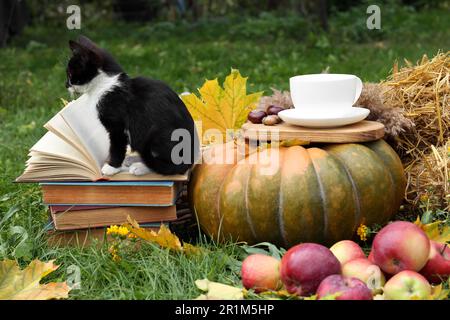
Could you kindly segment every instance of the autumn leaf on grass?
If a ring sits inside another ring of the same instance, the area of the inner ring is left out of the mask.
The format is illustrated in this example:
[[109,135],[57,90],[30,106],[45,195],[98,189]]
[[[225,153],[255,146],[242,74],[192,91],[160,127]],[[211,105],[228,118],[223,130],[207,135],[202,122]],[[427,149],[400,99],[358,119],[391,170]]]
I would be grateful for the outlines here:
[[196,298],[196,300],[244,300],[244,293],[242,288],[235,287],[215,282],[210,281],[207,279],[203,279],[201,280],[196,280],[195,283],[198,288],[205,293]]
[[130,217],[128,215],[128,223],[121,225],[128,229],[130,233],[139,238],[159,245],[160,247],[169,249],[175,251],[183,252],[188,255],[194,255],[202,252],[202,248],[186,243],[182,244],[178,237],[172,233],[166,225],[162,224],[157,232],[140,227],[138,223]]
[[414,223],[422,229],[427,235],[431,240],[441,243],[445,243],[450,242],[450,226],[448,222],[440,221],[440,220],[430,223],[426,224],[422,223],[422,222],[418,216],[416,220]]
[[[282,289],[284,290],[272,291],[273,290],[265,291],[259,293],[259,296],[265,299],[270,299],[270,300],[274,299],[281,300],[297,300],[302,299],[301,297],[296,294],[292,294],[287,291],[288,290]],[[314,299],[309,299],[312,300],[316,300]]]
[[68,298],[68,294],[70,289],[66,282],[51,283],[45,284],[40,284],[40,280],[60,267],[53,263],[53,260],[45,263],[38,260],[32,261],[25,269],[21,270],[16,262],[12,260],[4,260],[0,262],[0,300],[36,300],[63,299]]
[[61,101],[63,105],[63,107],[67,106],[67,105],[69,102],[63,98],[60,98]]
[[[429,300],[444,300],[448,299],[450,293],[450,289],[444,289],[442,284],[438,284],[440,285],[434,286],[432,288],[432,292],[430,296]],[[450,281],[449,279],[449,283],[450,285]]]
[[166,225],[162,224],[157,232],[140,227],[138,223],[134,220],[129,217],[128,218],[129,223],[122,225],[125,227],[133,234],[137,237],[147,241],[155,243],[162,247],[177,251],[181,251],[182,249],[181,243],[179,239],[176,235],[172,234]]
[[[222,88],[217,79],[211,80],[207,80],[202,87],[198,89],[200,97],[193,93],[182,96],[182,99],[194,119],[201,122],[202,135],[204,139],[203,143],[208,144],[215,141],[211,141],[213,135],[220,133],[223,141],[217,142],[225,142],[226,129],[239,129],[247,119],[248,113],[256,108],[258,102],[261,97],[263,92],[254,93],[247,95],[247,78],[242,77],[238,69],[232,69],[230,74],[226,78]],[[212,129],[216,132],[213,134],[212,131],[205,132]]]

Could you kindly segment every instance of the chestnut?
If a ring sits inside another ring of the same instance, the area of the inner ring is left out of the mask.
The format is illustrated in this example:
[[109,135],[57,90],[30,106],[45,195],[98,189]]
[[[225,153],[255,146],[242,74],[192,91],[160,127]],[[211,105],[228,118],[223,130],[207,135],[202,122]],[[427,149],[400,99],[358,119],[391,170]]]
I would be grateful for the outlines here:
[[267,108],[267,114],[270,115],[278,115],[279,112],[284,110],[284,108],[278,106],[272,105]]
[[252,123],[257,124],[261,124],[263,119],[267,116],[267,113],[263,111],[259,110],[253,110],[255,111],[251,111],[248,115],[248,120]]
[[269,115],[263,119],[262,122],[264,125],[271,126],[275,125],[281,122],[281,119],[276,115]]

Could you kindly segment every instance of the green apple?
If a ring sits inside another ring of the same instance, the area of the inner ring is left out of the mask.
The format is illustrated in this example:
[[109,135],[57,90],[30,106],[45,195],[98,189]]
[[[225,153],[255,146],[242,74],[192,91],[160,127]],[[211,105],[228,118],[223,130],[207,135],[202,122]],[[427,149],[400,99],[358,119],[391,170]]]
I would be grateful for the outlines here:
[[428,299],[431,293],[431,286],[427,280],[423,276],[416,272],[408,270],[398,273],[388,280],[384,287],[384,295],[387,300],[424,300]]

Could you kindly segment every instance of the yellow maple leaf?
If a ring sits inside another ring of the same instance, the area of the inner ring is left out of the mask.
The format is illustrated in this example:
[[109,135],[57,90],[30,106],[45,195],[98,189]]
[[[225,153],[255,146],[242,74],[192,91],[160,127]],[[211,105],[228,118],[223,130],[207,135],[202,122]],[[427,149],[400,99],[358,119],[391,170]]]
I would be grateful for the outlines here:
[[439,220],[426,224],[422,223],[421,219],[418,216],[416,220],[414,223],[422,229],[427,235],[431,240],[441,243],[445,243],[450,242],[450,226],[447,222]]
[[183,252],[187,255],[196,255],[203,252],[202,248],[186,243],[182,244],[178,237],[170,231],[170,230],[166,225],[162,224],[157,232],[140,227],[138,223],[128,215],[128,223],[123,224],[122,226],[128,229],[131,234],[138,238],[154,243],[158,244],[160,247],[170,249],[170,250]]
[[206,293],[201,295],[195,299],[197,300],[244,300],[244,290],[241,288],[231,286],[215,282],[210,281],[207,279],[203,279],[201,280],[196,280],[195,283],[200,290]]
[[181,243],[179,239],[176,235],[172,234],[166,225],[162,224],[157,232],[140,227],[136,221],[130,218],[127,219],[130,221],[122,226],[126,228],[133,234],[137,237],[147,241],[155,243],[164,248],[177,251],[181,251],[182,249]]
[[194,119],[197,123],[200,121],[203,134],[203,143],[207,144],[211,143],[212,137],[218,134],[222,136],[222,141],[213,141],[216,142],[226,142],[226,129],[239,129],[247,119],[248,113],[256,108],[257,103],[264,92],[258,92],[247,95],[247,78],[242,77],[238,69],[232,69],[230,74],[226,78],[222,88],[217,79],[211,80],[206,80],[202,87],[198,89],[200,97],[193,93],[187,95],[183,95],[182,99]]
[[0,300],[38,300],[61,299],[68,298],[68,294],[70,289],[66,282],[51,283],[45,284],[40,284],[40,280],[60,267],[54,264],[54,260],[47,262],[42,262],[38,260],[33,261],[24,269],[22,271],[16,261],[10,260],[4,260],[0,262]]

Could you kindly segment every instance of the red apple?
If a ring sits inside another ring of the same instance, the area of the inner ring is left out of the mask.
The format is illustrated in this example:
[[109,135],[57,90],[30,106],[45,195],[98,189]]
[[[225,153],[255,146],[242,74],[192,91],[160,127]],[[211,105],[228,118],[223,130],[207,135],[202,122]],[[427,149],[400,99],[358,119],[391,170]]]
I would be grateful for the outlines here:
[[398,273],[391,278],[386,283],[384,287],[384,293],[385,299],[390,300],[424,300],[428,299],[431,293],[431,287],[429,283],[423,276],[416,272],[408,270],[406,270]]
[[428,259],[430,248],[430,242],[424,231],[414,224],[409,222],[401,221],[396,221],[384,227],[374,238],[372,247],[373,261],[385,272],[389,274],[395,274],[401,271],[406,270],[419,271],[424,267]]
[[321,282],[317,290],[317,298],[320,299],[329,295],[338,294],[335,300],[372,300],[372,293],[370,289],[366,286],[364,282],[356,278],[350,277],[345,277],[341,275],[330,275]]
[[342,265],[352,260],[361,258],[365,258],[365,254],[361,248],[358,244],[350,240],[344,240],[338,242],[333,245],[330,249]]
[[450,248],[447,244],[439,243],[434,241],[430,241],[431,247],[430,252],[429,259],[424,268],[419,272],[426,277],[425,278],[432,283],[439,283],[449,278],[450,272]]
[[343,265],[342,270],[342,275],[348,277],[353,277],[358,279],[364,282],[372,291],[374,293],[378,292],[385,283],[385,279],[384,275],[379,267],[371,262],[366,258],[361,258],[350,261]]
[[280,261],[273,257],[262,254],[253,254],[244,259],[241,270],[242,281],[245,288],[255,290],[255,292],[260,292],[270,290],[277,290],[281,287],[280,272]]
[[368,260],[374,264],[375,264],[373,257],[373,251],[370,251],[370,252],[367,258],[368,258]]
[[293,247],[286,252],[281,261],[281,279],[288,292],[297,294],[303,296],[314,294],[321,281],[330,275],[336,274],[340,274],[341,270],[339,261],[327,247],[313,243],[304,243]]

